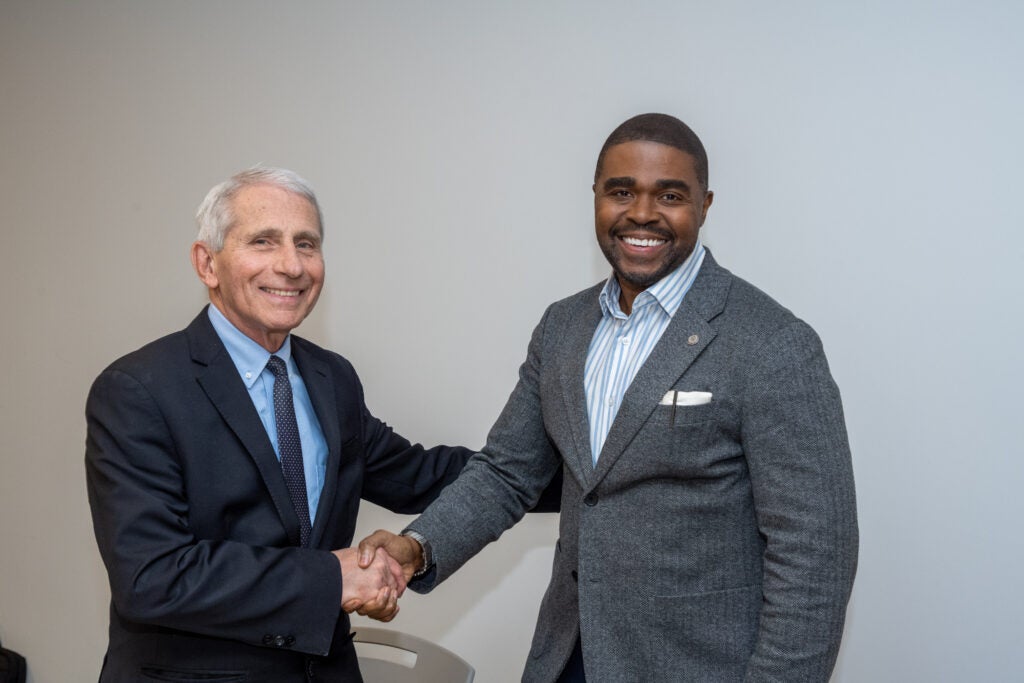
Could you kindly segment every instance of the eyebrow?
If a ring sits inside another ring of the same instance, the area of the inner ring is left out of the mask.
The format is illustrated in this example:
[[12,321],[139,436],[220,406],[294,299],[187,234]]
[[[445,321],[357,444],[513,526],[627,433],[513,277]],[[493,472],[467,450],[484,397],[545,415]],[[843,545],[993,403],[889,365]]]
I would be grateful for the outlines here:
[[665,179],[656,181],[656,186],[660,189],[677,189],[689,193],[691,189],[689,185],[685,181],[677,179]]
[[247,235],[246,238],[251,240],[263,238],[280,237],[282,231],[276,228],[269,227],[265,227]]
[[632,177],[626,176],[624,177],[613,177],[606,179],[603,185],[603,189],[606,190],[622,187],[632,187],[636,185],[636,180]]
[[294,236],[296,240],[308,240],[314,242],[318,244],[321,242],[322,238],[320,234],[316,232],[310,231],[303,231],[298,233]]
[[[608,178],[603,184],[604,191],[617,188],[626,188],[633,187],[637,184],[635,178],[630,176]],[[655,184],[658,189],[676,189],[684,192],[688,194],[691,190],[689,184],[680,179],[659,179]]]
[[[247,239],[252,240],[264,238],[268,238],[281,239],[284,233],[281,229],[273,227],[265,227],[248,236]],[[307,240],[312,241],[318,244],[322,241],[321,235],[314,231],[302,231],[294,235],[294,241]]]

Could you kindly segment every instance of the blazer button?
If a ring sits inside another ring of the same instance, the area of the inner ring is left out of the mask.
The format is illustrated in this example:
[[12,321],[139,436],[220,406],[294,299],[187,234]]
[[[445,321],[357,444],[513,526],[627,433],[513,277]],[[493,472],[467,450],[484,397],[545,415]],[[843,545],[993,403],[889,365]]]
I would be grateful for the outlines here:
[[584,498],[584,503],[589,506],[593,506],[597,504],[599,497],[595,492],[589,492]]
[[295,641],[295,637],[291,635],[288,635],[285,639],[285,645],[289,647],[293,645]]
[[262,643],[265,645],[269,645],[273,644],[273,636],[269,634],[265,634],[262,639]]
[[279,635],[274,638],[274,645],[280,648],[285,646],[286,642],[286,638],[282,635]]

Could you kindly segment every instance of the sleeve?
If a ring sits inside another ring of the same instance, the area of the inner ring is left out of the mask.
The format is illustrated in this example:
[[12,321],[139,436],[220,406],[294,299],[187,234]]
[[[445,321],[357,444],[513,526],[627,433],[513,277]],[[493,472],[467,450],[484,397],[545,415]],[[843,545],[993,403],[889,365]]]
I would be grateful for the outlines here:
[[85,461],[88,493],[98,547],[108,572],[114,607],[123,619],[262,646],[269,636],[284,635],[293,650],[321,655],[328,653],[340,610],[341,584],[338,560],[329,552],[293,547],[263,547],[227,540],[198,539],[189,529],[190,506],[173,433],[152,394],[133,375],[108,369],[95,381],[86,404],[87,438]]
[[419,444],[413,444],[398,434],[387,424],[373,416],[363,405],[363,432],[365,436],[364,446],[367,466],[362,494],[363,498],[399,514],[415,514],[423,512],[445,487],[454,482],[473,453],[470,449],[440,445],[429,449]]
[[555,485],[552,481],[561,465],[561,458],[550,442],[544,426],[539,386],[546,314],[533,333],[526,360],[520,368],[519,379],[502,412],[490,432],[484,449],[472,457],[456,482],[447,488],[423,515],[408,526],[431,542],[435,569],[410,586],[418,592],[427,592],[454,572],[484,547],[521,519],[526,511],[536,506],[546,486]]
[[836,660],[857,562],[858,531],[852,466],[839,391],[831,377],[820,341],[810,326],[798,321],[779,331],[754,357],[743,409],[742,442],[749,469],[758,525],[766,541],[763,559],[763,601],[755,650],[744,677],[747,682],[827,681]]

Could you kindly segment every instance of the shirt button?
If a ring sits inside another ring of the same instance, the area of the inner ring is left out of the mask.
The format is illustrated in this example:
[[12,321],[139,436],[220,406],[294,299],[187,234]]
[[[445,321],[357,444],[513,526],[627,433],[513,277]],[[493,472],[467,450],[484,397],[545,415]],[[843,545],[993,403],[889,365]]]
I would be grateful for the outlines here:
[[627,337],[622,337],[621,336],[620,341],[623,345],[627,345],[630,343],[630,339]]
[[247,379],[251,379],[252,377],[252,373],[250,372],[246,372],[245,374],[245,378]]
[[611,408],[614,404],[614,399],[610,397],[606,399],[606,405]]

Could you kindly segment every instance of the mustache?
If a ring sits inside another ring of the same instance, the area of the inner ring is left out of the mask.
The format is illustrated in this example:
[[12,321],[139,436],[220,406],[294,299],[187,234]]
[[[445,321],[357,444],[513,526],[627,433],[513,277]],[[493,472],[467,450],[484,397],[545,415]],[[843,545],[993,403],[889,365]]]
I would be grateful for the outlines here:
[[673,233],[667,229],[662,227],[649,224],[639,224],[632,222],[627,222],[613,226],[609,231],[609,235],[614,238],[630,236],[634,233],[642,232],[646,235],[652,235],[667,241],[672,241],[674,237]]

